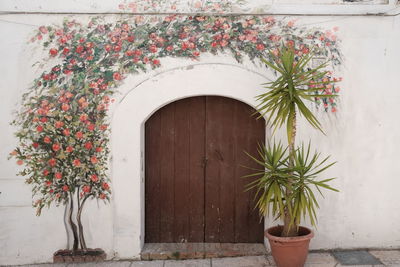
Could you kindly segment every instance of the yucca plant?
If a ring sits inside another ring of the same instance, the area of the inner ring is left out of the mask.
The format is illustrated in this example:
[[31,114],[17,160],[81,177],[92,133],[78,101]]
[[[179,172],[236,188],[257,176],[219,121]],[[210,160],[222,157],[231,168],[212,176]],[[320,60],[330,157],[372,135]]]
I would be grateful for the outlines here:
[[[257,188],[257,207],[262,215],[268,215],[271,207],[272,215],[283,220],[284,224],[281,236],[298,236],[298,227],[301,217],[308,214],[311,222],[314,226],[316,220],[315,209],[319,207],[311,186],[315,186],[320,193],[320,188],[336,190],[326,185],[332,178],[319,181],[315,180],[316,176],[334,164],[325,165],[327,158],[318,163],[319,153],[310,154],[310,145],[305,149],[303,145],[296,149],[295,143],[297,114],[304,117],[314,128],[323,132],[320,123],[304,102],[309,101],[314,101],[316,97],[335,97],[335,95],[326,95],[319,92],[329,83],[333,82],[326,78],[327,71],[322,70],[327,66],[327,62],[314,68],[309,67],[313,57],[312,53],[301,56],[296,56],[294,48],[283,46],[279,49],[278,55],[271,53],[272,62],[262,59],[265,64],[276,72],[278,76],[276,80],[264,84],[267,92],[256,97],[259,102],[256,108],[260,118],[267,116],[267,123],[276,130],[286,123],[286,128],[288,145],[286,149],[280,144],[260,146],[258,152],[261,159],[248,155],[263,167],[263,169],[247,176],[251,177],[256,176],[262,176],[249,184],[249,188]],[[310,84],[314,85],[311,89]]]

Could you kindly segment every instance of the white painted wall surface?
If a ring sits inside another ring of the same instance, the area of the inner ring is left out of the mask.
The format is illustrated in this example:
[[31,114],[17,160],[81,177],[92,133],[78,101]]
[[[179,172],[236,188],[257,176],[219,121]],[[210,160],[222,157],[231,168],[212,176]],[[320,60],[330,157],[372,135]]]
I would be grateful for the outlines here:
[[[359,248],[400,248],[400,195],[398,191],[400,184],[400,139],[400,124],[398,109],[400,94],[398,79],[400,55],[400,17],[366,17],[318,16],[299,18],[298,24],[325,28],[340,27],[339,36],[342,40],[341,46],[345,59],[341,73],[344,79],[341,85],[339,112],[334,115],[322,113],[318,114],[326,133],[325,137],[300,120],[299,139],[308,141],[309,137],[323,154],[330,154],[338,163],[325,174],[338,177],[333,185],[342,191],[338,193],[327,192],[321,203],[318,228],[310,249]],[[113,192],[113,201],[108,205],[92,202],[86,208],[83,220],[89,247],[102,247],[107,253],[109,258],[138,258],[143,240],[143,188],[141,168],[141,152],[143,148],[143,122],[158,108],[174,100],[188,96],[208,94],[230,96],[254,106],[253,96],[260,92],[262,82],[273,75],[247,61],[242,65],[237,63],[228,55],[216,56],[204,55],[199,63],[183,59],[162,59],[163,67],[146,74],[128,76],[121,88],[110,114],[112,125],[112,159],[110,163]],[[7,155],[16,146],[16,140],[13,136],[14,129],[7,124],[13,119],[12,112],[18,104],[22,94],[39,72],[31,67],[41,56],[41,50],[27,44],[33,30],[38,26],[55,23],[60,25],[65,15],[1,15],[0,20],[0,95],[0,264],[14,264],[50,262],[54,251],[66,246],[65,230],[62,223],[63,207],[44,210],[41,217],[35,217],[35,211],[31,206],[30,187],[24,184],[24,178],[16,176],[17,166],[14,161],[7,161]],[[87,21],[88,16],[80,15],[76,19]]]

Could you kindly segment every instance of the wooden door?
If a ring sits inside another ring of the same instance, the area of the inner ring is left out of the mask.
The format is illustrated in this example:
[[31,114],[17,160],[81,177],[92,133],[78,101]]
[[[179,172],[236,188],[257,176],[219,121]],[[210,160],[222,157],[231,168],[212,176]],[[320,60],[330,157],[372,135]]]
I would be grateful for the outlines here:
[[244,185],[250,181],[241,177],[249,172],[241,166],[257,167],[243,151],[256,155],[257,144],[265,141],[265,121],[251,116],[254,111],[251,107],[239,101],[228,98],[215,96],[190,97],[174,102],[160,109],[147,120],[145,127],[145,242],[173,242],[254,243],[263,242],[263,221],[259,219],[258,212],[254,209],[253,192],[244,192]]

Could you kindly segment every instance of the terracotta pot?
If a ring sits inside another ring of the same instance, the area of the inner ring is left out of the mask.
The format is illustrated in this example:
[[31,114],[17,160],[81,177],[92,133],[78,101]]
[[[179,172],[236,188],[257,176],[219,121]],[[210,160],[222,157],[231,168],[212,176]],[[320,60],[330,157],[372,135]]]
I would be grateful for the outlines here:
[[299,227],[299,236],[293,237],[282,237],[280,236],[284,226],[276,226],[269,228],[265,231],[265,235],[268,239],[271,247],[272,255],[278,267],[303,267],[308,255],[309,242],[314,235],[312,231],[305,227]]

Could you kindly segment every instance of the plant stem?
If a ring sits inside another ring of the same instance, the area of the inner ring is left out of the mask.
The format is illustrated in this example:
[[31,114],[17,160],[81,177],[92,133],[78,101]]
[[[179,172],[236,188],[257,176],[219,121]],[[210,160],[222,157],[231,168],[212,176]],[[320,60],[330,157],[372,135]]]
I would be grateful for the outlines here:
[[[77,217],[76,216],[79,229],[79,240],[81,248],[85,251],[87,250],[87,248],[84,236],[83,226],[81,222],[81,216],[83,208],[85,202],[89,196],[90,195],[87,195],[80,204],[78,208]],[[79,194],[78,197],[79,199]]]
[[73,234],[74,239],[72,251],[75,252],[78,248],[78,240],[77,227],[75,223],[73,222],[72,217],[74,205],[73,204],[73,196],[71,192],[70,193],[70,202],[69,219],[69,223],[71,227]]
[[[289,207],[292,211],[293,209],[292,204],[289,200],[292,193],[292,182],[290,179],[288,182],[288,186],[285,193],[287,207],[285,208],[284,223],[284,227],[281,236],[284,237],[290,237],[297,236],[298,234],[298,226],[296,222],[295,218],[291,218],[291,216],[289,212]],[[289,145],[289,168],[292,168],[294,164],[295,143],[296,131],[296,110],[293,114],[293,119],[292,134],[291,139]]]

